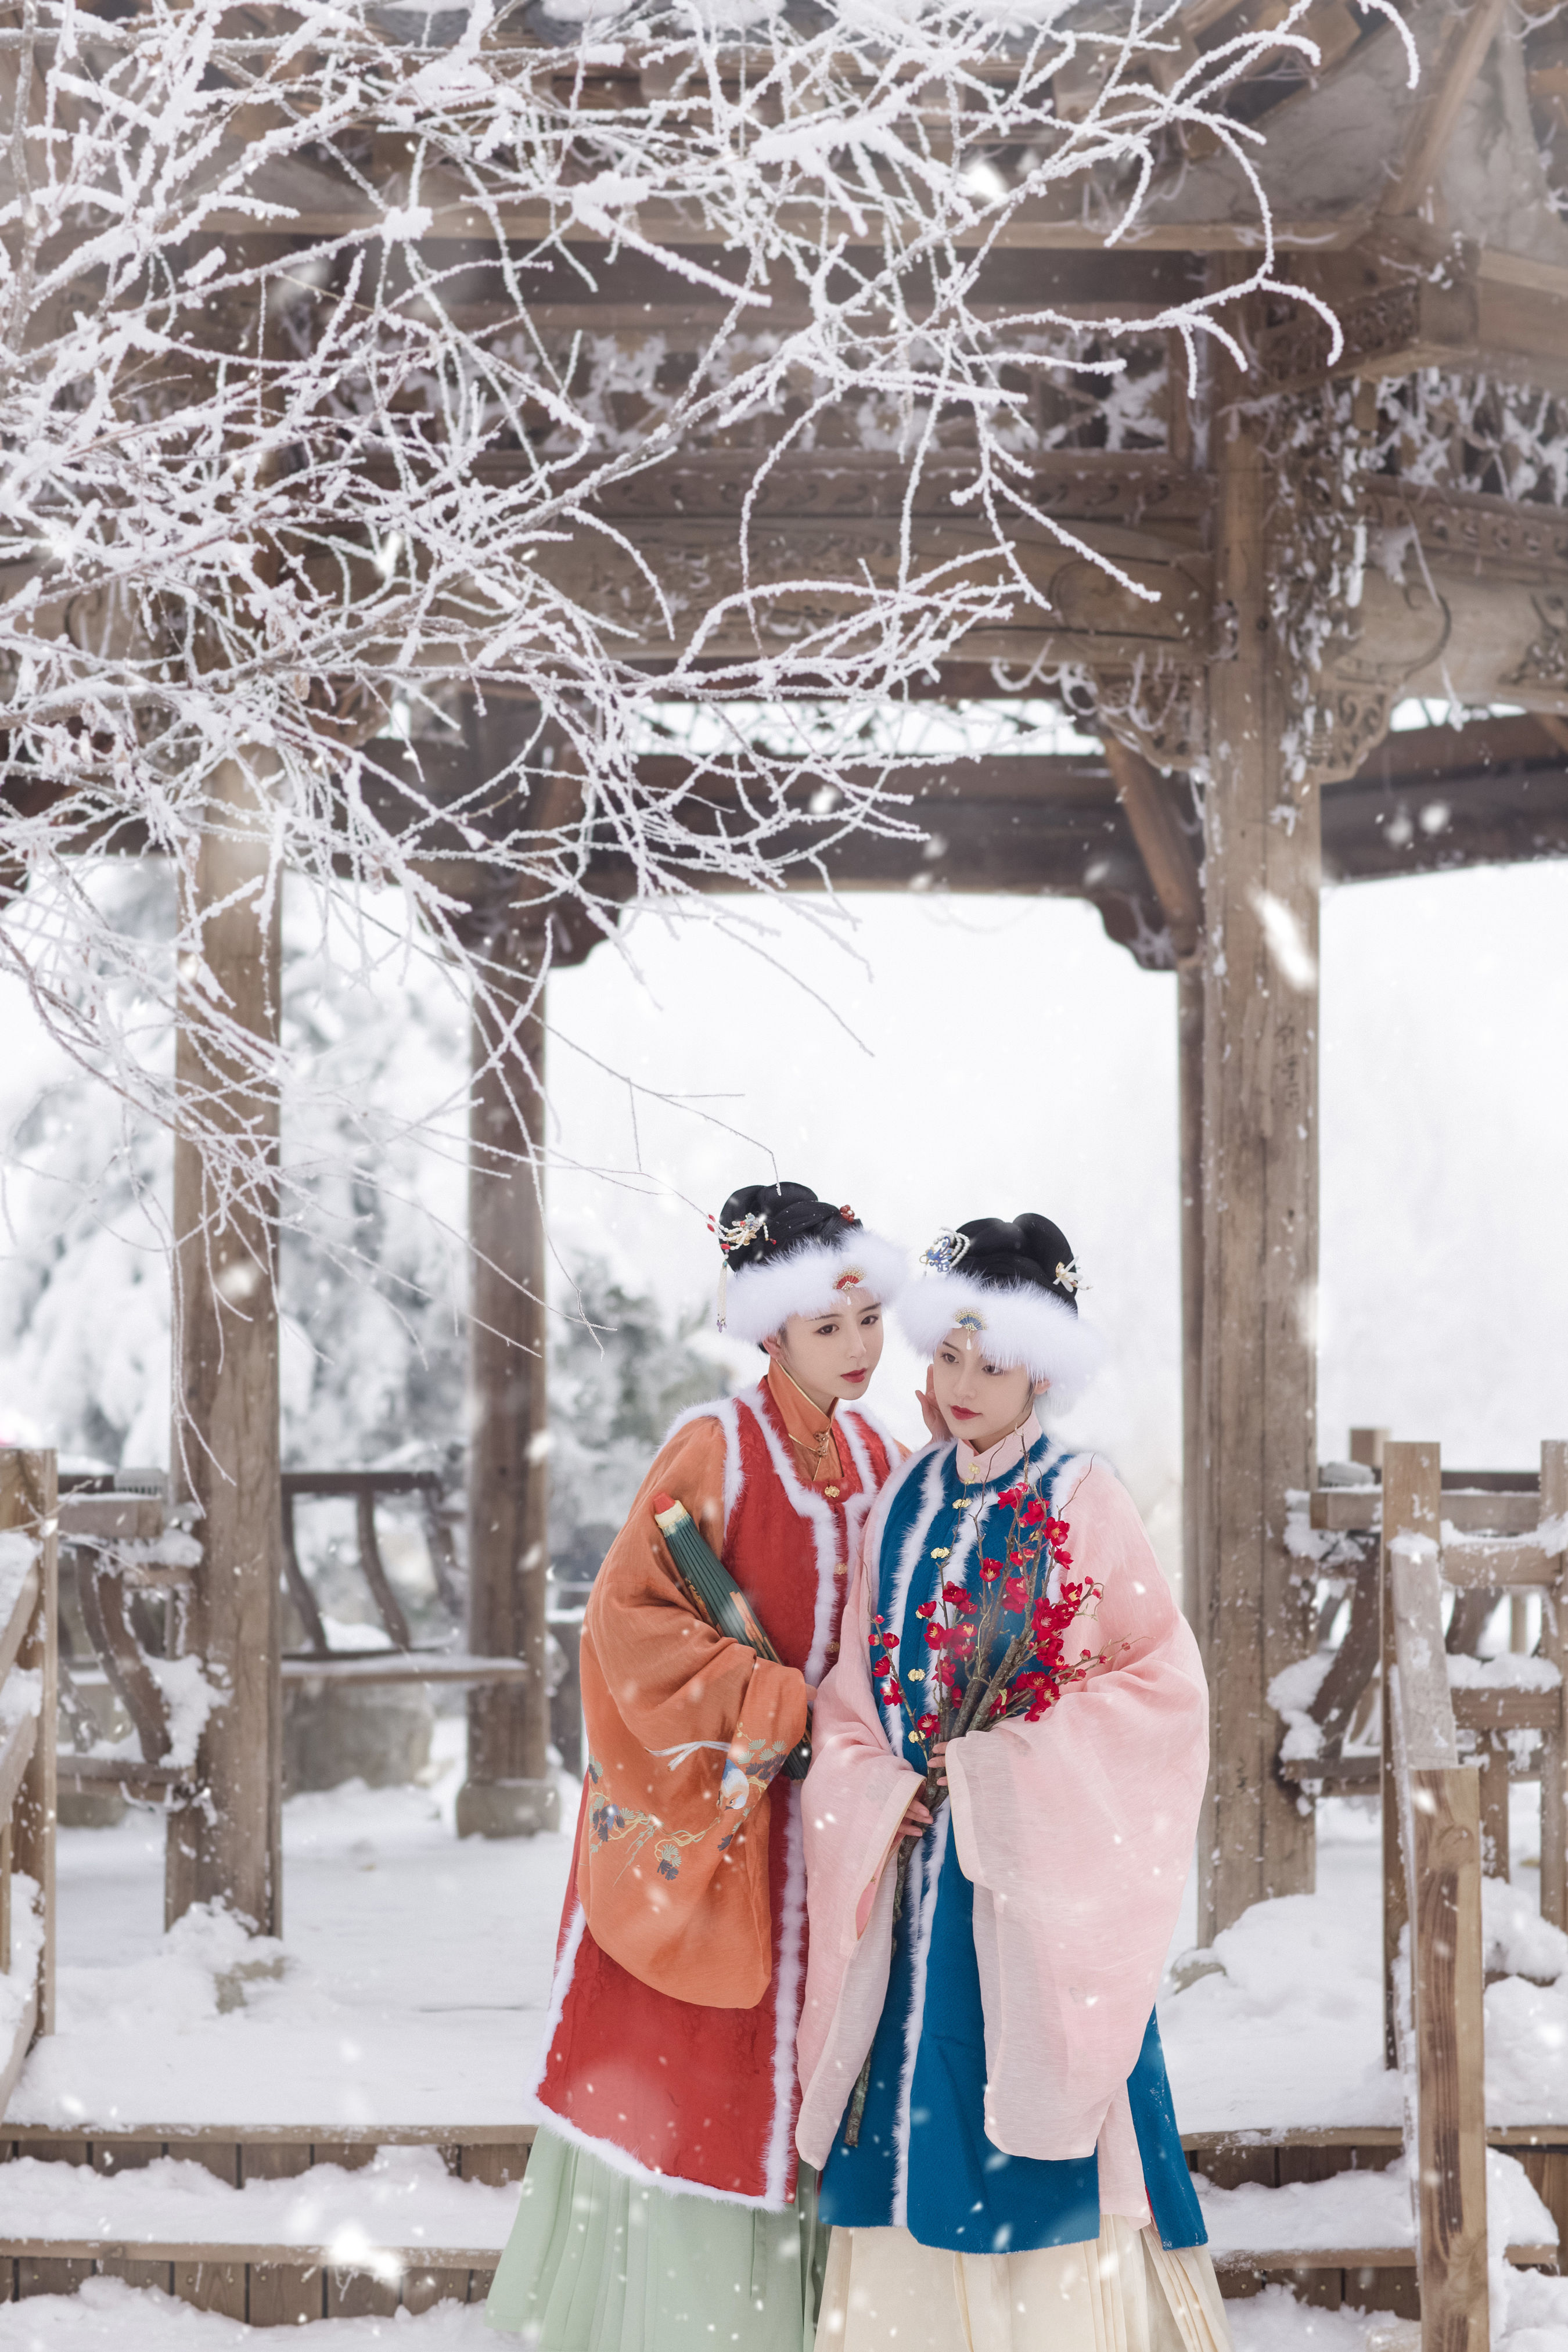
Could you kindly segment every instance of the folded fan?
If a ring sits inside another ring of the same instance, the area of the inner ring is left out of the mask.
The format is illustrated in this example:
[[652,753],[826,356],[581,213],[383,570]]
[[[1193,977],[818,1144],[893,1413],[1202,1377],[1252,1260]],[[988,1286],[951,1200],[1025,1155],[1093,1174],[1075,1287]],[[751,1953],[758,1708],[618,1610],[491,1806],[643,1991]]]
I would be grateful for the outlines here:
[[[774,1663],[783,1663],[750,1605],[707,1542],[689,1512],[677,1499],[661,1491],[651,1497],[655,1521],[666,1541],[678,1572],[706,1616],[721,1633],[749,1645],[762,1657]],[[782,1770],[790,1780],[804,1780],[812,1757],[809,1730],[783,1762]]]

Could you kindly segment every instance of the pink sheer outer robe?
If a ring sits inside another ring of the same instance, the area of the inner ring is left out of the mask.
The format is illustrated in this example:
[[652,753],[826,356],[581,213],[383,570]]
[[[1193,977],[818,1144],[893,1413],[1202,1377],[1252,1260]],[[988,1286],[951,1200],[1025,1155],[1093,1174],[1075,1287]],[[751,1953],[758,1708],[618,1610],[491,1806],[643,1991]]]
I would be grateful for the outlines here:
[[[1037,1726],[1016,1720],[963,1738],[948,1748],[953,1834],[961,1864],[975,1887],[974,1927],[986,2034],[985,2131],[1001,2151],[1049,2161],[1100,2152],[1101,2210],[1146,2221],[1148,2210],[1124,2087],[1142,2044],[1184,1885],[1207,1769],[1207,1693],[1195,1641],[1178,1611],[1128,1493],[1105,1464],[1083,1456],[1063,1471],[1055,1507],[1068,1523],[1073,1568],[1104,1588],[1098,1612],[1067,1645],[1108,1654],[1112,1663],[1068,1693]],[[840,1662],[822,1686],[814,1720],[815,1761],[804,1790],[811,1958],[798,2044],[803,2092],[796,2146],[807,2162],[824,2165],[880,2015],[890,1964],[895,1833],[919,1779],[891,1749],[869,1675],[868,1649],[880,1536],[897,1478],[883,1491],[868,1526],[847,1610]],[[922,1454],[901,1473],[918,1475]]]

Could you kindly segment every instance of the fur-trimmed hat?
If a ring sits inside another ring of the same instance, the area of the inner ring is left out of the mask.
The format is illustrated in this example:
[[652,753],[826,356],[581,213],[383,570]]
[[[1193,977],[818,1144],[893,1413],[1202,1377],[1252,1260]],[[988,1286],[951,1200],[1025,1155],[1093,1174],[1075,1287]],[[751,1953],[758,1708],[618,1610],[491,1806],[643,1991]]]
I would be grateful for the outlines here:
[[930,1356],[955,1326],[982,1334],[986,1358],[1003,1367],[1025,1367],[1035,1380],[1049,1381],[1055,1402],[1068,1403],[1098,1367],[1101,1352],[1096,1335],[1079,1321],[1077,1293],[1082,1286],[1070,1245],[1058,1225],[1043,1216],[1025,1212],[1011,1221],[985,1217],[943,1231],[921,1256],[925,1276],[909,1289],[899,1309],[900,1321],[916,1350]]
[[735,1338],[759,1344],[794,1315],[814,1316],[842,1308],[847,1292],[861,1286],[881,1302],[889,1303],[903,1286],[907,1271],[903,1254],[887,1241],[867,1231],[849,1207],[826,1202],[804,1183],[782,1182],[776,1186],[744,1186],[731,1195],[714,1226],[724,1263],[720,1289],[719,1328]]

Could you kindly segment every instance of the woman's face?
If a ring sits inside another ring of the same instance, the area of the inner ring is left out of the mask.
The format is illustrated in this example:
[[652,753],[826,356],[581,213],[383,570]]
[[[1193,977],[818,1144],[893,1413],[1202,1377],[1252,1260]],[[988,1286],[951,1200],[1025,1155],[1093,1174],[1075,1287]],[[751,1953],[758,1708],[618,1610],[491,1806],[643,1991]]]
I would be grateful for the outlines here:
[[848,1291],[842,1307],[815,1318],[791,1316],[781,1332],[763,1342],[768,1354],[780,1362],[805,1393],[825,1412],[839,1399],[852,1401],[864,1396],[883,1349],[882,1306],[866,1288]]
[[932,1384],[937,1404],[951,1432],[982,1453],[1021,1424],[1037,1396],[1049,1384],[1035,1381],[1025,1367],[999,1368],[985,1358],[979,1335],[957,1328],[951,1329],[935,1352],[932,1364]]

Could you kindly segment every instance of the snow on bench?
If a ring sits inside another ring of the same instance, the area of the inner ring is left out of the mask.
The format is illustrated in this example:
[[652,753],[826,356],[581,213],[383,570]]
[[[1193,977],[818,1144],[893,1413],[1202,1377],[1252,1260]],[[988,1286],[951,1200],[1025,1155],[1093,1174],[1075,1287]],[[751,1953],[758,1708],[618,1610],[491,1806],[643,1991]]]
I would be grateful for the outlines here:
[[256,2180],[236,2189],[197,2162],[167,2157],[108,2177],[83,2165],[19,2157],[0,2169],[6,2248],[11,2254],[70,2258],[124,2256],[159,2260],[304,2263],[395,2276],[413,2264],[442,2268],[492,2268],[515,2220],[519,2190],[454,2179],[434,2147],[383,2147],[370,2163],[352,2169],[326,2161],[294,2178]]
[[[1292,2183],[1276,2188],[1254,2183],[1222,2189],[1198,2175],[1194,2178],[1215,2261],[1219,2267],[1404,2267],[1415,2260],[1410,2179],[1403,2156],[1381,2170],[1350,2169],[1319,2181]],[[1517,2159],[1490,2148],[1487,2158],[1489,2235],[1494,2254],[1505,2250],[1513,2262],[1545,2263],[1555,2258],[1558,2232],[1552,2216]]]

